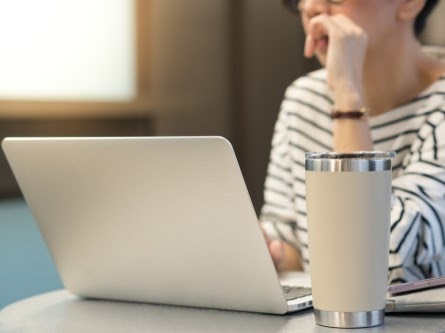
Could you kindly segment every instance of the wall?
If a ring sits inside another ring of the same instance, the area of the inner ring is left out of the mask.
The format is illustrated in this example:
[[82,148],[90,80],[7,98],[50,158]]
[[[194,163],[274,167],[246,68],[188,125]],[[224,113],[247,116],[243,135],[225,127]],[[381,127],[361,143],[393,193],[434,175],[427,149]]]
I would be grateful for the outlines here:
[[445,30],[445,26],[443,18],[445,15],[445,1],[438,1],[437,7],[435,8],[428,21],[426,29],[422,35],[422,40],[425,44],[432,45],[441,46],[445,46],[445,36],[444,32]]
[[315,65],[302,58],[302,34],[298,20],[281,7],[280,1],[262,0],[189,0],[185,2],[170,0],[151,0],[150,20],[152,25],[151,44],[152,51],[150,64],[151,68],[152,96],[157,103],[158,135],[222,135],[228,137],[234,146],[244,175],[255,206],[258,212],[262,202],[262,191],[273,128],[285,87],[294,79]]
[[249,189],[257,211],[258,211],[263,201],[263,184],[265,176],[273,128],[286,87],[299,76],[319,66],[316,62],[309,61],[303,57],[304,36],[299,19],[291,14],[280,5],[280,1],[260,0],[245,0],[244,5],[242,25],[244,33],[243,50],[243,98],[242,103],[243,125],[242,150],[243,154],[243,164]]
[[229,136],[229,108],[230,102],[229,89],[228,58],[230,42],[228,38],[229,6],[228,0],[189,0],[185,1],[169,0],[151,0],[151,6],[149,16],[151,23],[151,48],[150,71],[152,86],[150,95],[156,101],[158,118],[158,134],[163,135],[217,135]]

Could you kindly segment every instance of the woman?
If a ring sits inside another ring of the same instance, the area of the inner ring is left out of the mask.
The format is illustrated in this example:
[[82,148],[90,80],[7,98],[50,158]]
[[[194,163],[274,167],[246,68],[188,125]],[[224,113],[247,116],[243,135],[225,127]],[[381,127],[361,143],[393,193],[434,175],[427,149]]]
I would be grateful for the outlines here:
[[306,34],[304,53],[306,57],[316,56],[324,68],[300,78],[288,87],[275,128],[269,165],[265,185],[265,202],[261,215],[261,223],[277,270],[308,269],[307,228],[304,177],[304,151],[333,151],[392,150],[398,153],[393,162],[393,192],[391,218],[390,259],[390,282],[398,282],[445,274],[445,63],[424,53],[416,37],[423,28],[426,19],[438,0],[285,0],[290,9],[299,11]]

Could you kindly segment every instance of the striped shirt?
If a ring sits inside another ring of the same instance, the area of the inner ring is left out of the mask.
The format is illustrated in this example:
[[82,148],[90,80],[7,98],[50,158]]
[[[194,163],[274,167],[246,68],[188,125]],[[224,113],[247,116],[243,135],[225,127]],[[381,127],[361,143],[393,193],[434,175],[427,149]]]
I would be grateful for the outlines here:
[[[445,74],[413,100],[385,113],[369,118],[372,138],[375,150],[393,150],[398,154],[393,161],[389,267],[390,267],[390,282],[401,282],[434,276],[445,275]],[[287,88],[275,127],[264,193],[264,205],[261,212],[260,221],[264,229],[272,238],[281,239],[293,245],[299,250],[306,271],[309,267],[308,241],[307,228],[305,188],[305,151],[333,151],[333,122],[330,116],[333,105],[333,100],[326,81],[326,69],[321,69],[298,79]]]

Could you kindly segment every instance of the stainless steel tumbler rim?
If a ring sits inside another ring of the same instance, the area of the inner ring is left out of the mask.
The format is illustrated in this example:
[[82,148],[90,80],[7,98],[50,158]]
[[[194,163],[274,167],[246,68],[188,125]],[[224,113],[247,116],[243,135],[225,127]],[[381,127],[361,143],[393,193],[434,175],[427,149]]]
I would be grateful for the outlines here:
[[391,159],[395,157],[397,153],[390,151],[387,152],[383,151],[361,151],[357,152],[342,153],[334,152],[310,152],[306,153],[305,169],[309,171],[336,172],[356,172],[379,171],[384,171],[391,170]]
[[384,309],[380,310],[373,311],[355,312],[343,312],[327,311],[319,310],[314,308],[314,311],[316,323],[322,326],[341,328],[358,328],[378,326],[383,324],[384,320]]

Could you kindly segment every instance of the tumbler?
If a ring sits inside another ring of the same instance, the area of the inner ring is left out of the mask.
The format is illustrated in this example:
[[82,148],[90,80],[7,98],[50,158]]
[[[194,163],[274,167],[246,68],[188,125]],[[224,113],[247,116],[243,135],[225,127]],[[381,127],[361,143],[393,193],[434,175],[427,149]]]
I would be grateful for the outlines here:
[[318,153],[306,153],[306,190],[309,256],[315,318],[317,323],[323,326],[345,328],[372,327],[383,324],[388,273],[389,241],[391,197],[391,158],[395,157],[395,152],[382,152],[371,151],[367,152],[338,153],[334,152]]

